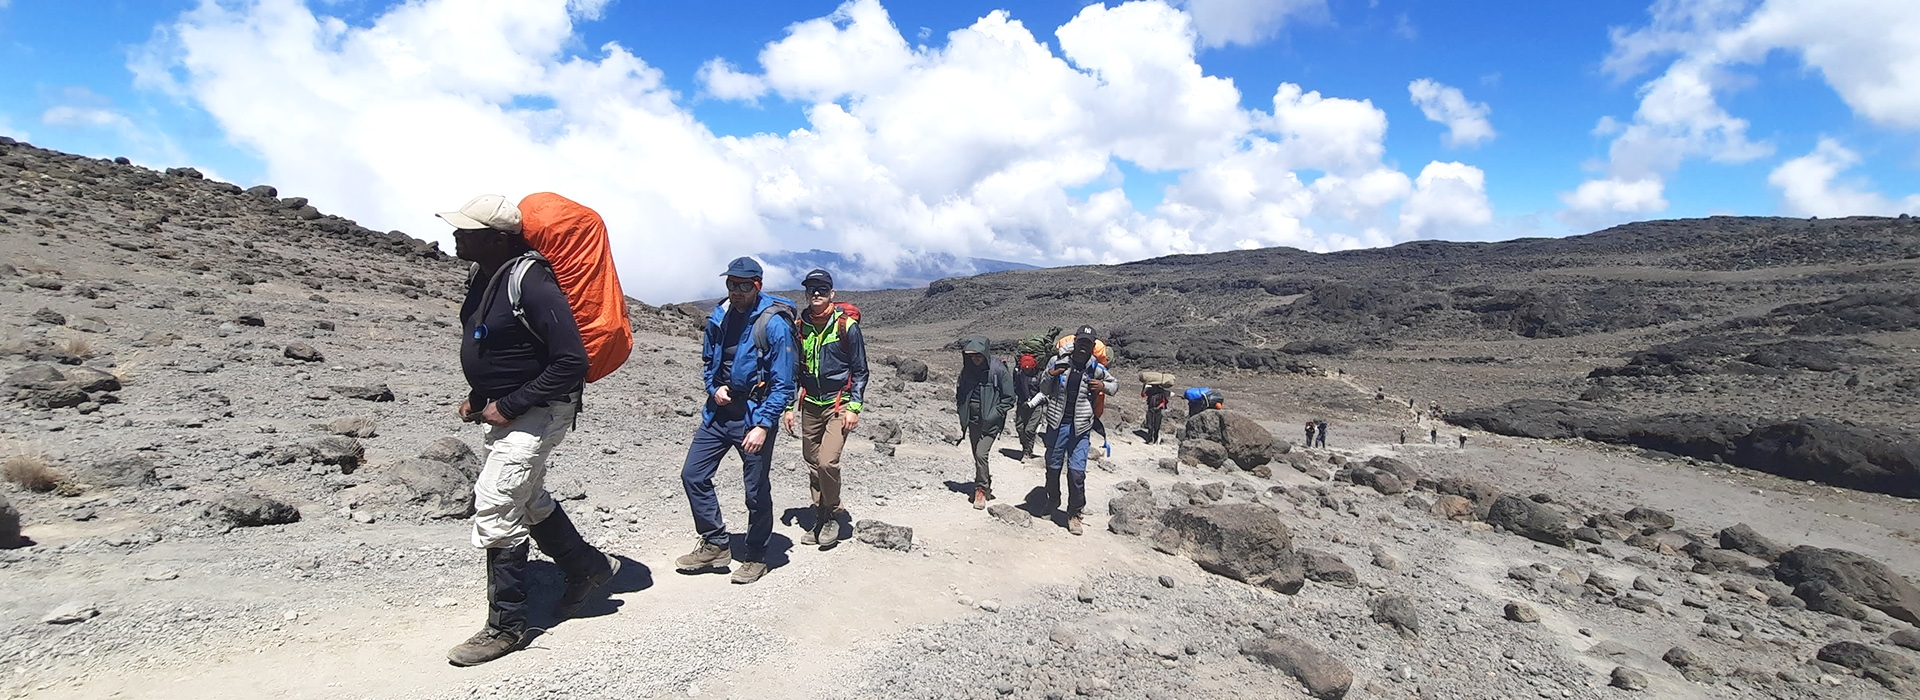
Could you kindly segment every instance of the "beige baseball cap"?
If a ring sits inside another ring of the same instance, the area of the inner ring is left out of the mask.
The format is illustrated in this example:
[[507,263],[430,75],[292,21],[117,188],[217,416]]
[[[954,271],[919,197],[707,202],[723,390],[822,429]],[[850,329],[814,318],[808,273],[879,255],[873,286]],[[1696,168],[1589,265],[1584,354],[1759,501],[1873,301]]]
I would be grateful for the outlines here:
[[459,229],[491,229],[512,233],[520,233],[522,229],[520,210],[503,196],[489,194],[476,197],[455,211],[435,214],[440,218]]

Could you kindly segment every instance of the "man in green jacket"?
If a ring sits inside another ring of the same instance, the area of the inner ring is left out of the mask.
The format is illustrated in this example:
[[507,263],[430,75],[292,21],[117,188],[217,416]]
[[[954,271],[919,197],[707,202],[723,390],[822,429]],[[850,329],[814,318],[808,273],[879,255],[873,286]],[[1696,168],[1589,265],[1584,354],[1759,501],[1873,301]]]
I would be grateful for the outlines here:
[[973,453],[976,471],[973,505],[975,509],[984,509],[991,496],[991,478],[989,460],[993,443],[1003,429],[1007,414],[1015,402],[1015,390],[1012,374],[1001,359],[989,357],[990,343],[986,337],[975,336],[965,339],[963,346],[963,365],[957,381],[956,398],[956,412]]

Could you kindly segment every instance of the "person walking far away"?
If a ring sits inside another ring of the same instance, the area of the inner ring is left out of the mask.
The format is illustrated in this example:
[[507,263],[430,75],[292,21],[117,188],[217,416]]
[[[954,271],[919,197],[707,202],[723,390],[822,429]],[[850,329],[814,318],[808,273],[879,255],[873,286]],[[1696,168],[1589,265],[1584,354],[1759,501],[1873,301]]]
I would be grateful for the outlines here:
[[972,502],[975,509],[984,509],[992,495],[992,481],[989,462],[992,446],[1003,429],[1007,413],[1014,404],[1016,391],[1012,374],[1001,359],[989,357],[990,343],[986,337],[974,336],[964,340],[962,367],[957,379],[955,399],[957,413],[973,457],[975,468],[975,488]]
[[836,303],[832,275],[822,268],[809,272],[802,282],[808,305],[797,326],[799,360],[796,401],[782,419],[787,431],[801,438],[802,455],[809,468],[809,484],[815,518],[813,527],[802,538],[801,543],[817,545],[823,550],[833,547],[839,540],[842,524],[840,461],[847,434],[857,429],[869,374],[863,336],[857,322],[857,308]]
[[1312,420],[1308,420],[1305,424],[1305,441],[1302,446],[1310,448],[1314,446],[1316,429],[1316,421]]
[[1015,424],[1021,448],[1023,462],[1037,455],[1033,448],[1039,434],[1040,412],[1029,403],[1039,388],[1041,369],[1038,358],[1031,354],[1021,353],[1016,363],[1014,381],[1016,389]]
[[470,390],[458,411],[463,421],[485,425],[482,441],[485,463],[475,483],[471,543],[486,552],[488,607],[486,627],[448,652],[453,665],[472,666],[496,659],[516,649],[526,634],[529,538],[561,568],[567,585],[560,599],[560,614],[567,617],[619,571],[620,561],[587,544],[543,484],[550,456],[574,423],[589,359],[570,306],[549,265],[531,264],[519,279],[521,317],[517,319],[506,289],[515,282],[507,268],[532,250],[521,234],[520,210],[498,195],[484,195],[457,210],[437,215],[454,226],[455,256],[473,263],[462,308],[461,366]]
[[1068,530],[1075,535],[1083,535],[1082,514],[1086,505],[1085,472],[1094,421],[1093,395],[1099,391],[1110,397],[1118,392],[1119,384],[1106,367],[1095,360],[1093,354],[1097,335],[1091,326],[1083,326],[1076,332],[1070,352],[1055,356],[1049,363],[1046,380],[1035,402],[1044,401],[1046,406],[1046,511],[1055,511],[1060,505],[1059,489],[1062,472],[1066,472],[1069,491],[1067,506]]
[[749,256],[732,260],[725,273],[728,296],[707,318],[703,340],[703,380],[708,398],[682,468],[682,479],[700,541],[695,550],[675,560],[676,569],[684,574],[726,570],[735,557],[733,541],[725,526],[712,481],[725,454],[732,449],[741,456],[749,524],[738,553],[741,564],[730,579],[737,584],[752,584],[768,572],[764,558],[774,523],[770,470],[777,424],[785,407],[792,405],[796,390],[795,310],[786,300],[762,293],[762,266]]
[[1466,433],[1462,433],[1458,435],[1458,442],[1460,448],[1464,448],[1466,445],[1468,437]]
[[1314,442],[1316,446],[1322,448],[1326,447],[1326,443],[1328,428],[1328,423],[1324,420],[1318,420],[1315,425],[1315,431]]
[[1146,402],[1146,414],[1144,427],[1146,431],[1146,444],[1158,444],[1164,417],[1164,413],[1170,401],[1170,387],[1156,384],[1145,387],[1142,394]]
[[1433,427],[1435,428],[1430,428],[1430,444],[1437,444],[1437,427]]
[[1407,441],[1407,430],[1403,428],[1399,430],[1399,443],[1404,445]]

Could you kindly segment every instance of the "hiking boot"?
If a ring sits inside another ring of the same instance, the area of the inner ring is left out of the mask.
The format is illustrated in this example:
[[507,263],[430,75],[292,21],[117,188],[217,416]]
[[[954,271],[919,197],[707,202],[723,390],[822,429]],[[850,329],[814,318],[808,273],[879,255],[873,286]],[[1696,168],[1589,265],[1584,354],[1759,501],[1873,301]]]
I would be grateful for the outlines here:
[[1081,515],[1074,515],[1068,519],[1067,528],[1072,535],[1079,536],[1085,534]]
[[732,573],[731,581],[735,584],[751,584],[761,579],[768,571],[767,565],[762,562],[744,562]]
[[988,499],[987,489],[983,488],[977,487],[975,491],[972,503],[973,508],[977,510],[981,510],[986,508]]
[[818,543],[819,533],[824,523],[817,522],[813,527],[805,532],[800,540],[800,544],[805,545],[814,545]]
[[564,617],[571,617],[588,598],[617,575],[621,567],[619,560],[611,555],[602,554],[609,566],[604,571],[576,579],[568,578],[565,589],[559,603],[559,616]]
[[724,570],[732,561],[731,553],[728,547],[718,545],[702,540],[697,548],[688,554],[680,557],[675,561],[676,569],[683,573],[698,573],[718,569]]
[[819,547],[823,551],[834,547],[840,539],[841,524],[837,513],[822,520],[818,526],[816,540]]
[[513,651],[520,643],[520,636],[509,632],[494,629],[489,627],[477,633],[464,642],[452,648],[448,654],[448,661],[454,665],[464,667],[474,666],[497,659]]

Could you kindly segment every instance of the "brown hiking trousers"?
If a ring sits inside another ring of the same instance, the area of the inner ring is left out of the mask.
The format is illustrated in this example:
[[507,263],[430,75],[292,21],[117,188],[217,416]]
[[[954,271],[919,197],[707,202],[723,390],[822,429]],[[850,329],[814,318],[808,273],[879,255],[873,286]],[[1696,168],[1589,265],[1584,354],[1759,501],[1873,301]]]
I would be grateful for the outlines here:
[[831,405],[821,406],[802,400],[799,407],[799,426],[803,459],[808,464],[810,489],[813,505],[819,512],[831,514],[841,506],[841,477],[840,462],[846,438],[841,410]]

